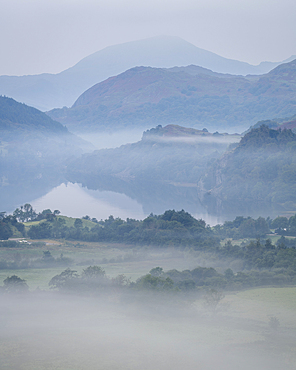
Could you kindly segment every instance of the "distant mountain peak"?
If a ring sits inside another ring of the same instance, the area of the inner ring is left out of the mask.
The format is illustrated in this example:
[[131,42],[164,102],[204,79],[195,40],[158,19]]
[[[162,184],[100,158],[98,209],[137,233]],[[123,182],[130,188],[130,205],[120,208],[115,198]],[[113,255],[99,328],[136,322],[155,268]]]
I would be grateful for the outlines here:
[[256,67],[247,63],[225,58],[214,53],[200,48],[179,37],[162,35],[140,40],[109,46],[86,57],[70,68],[57,74],[45,74],[29,76],[0,76],[0,93],[8,96],[44,111],[60,107],[71,106],[83,92],[99,82],[103,81],[110,77],[115,76],[131,68],[138,66],[147,66],[159,68],[167,68],[194,65],[208,69],[216,73],[226,73],[238,75],[257,75],[269,72],[273,68],[281,63],[264,62]]

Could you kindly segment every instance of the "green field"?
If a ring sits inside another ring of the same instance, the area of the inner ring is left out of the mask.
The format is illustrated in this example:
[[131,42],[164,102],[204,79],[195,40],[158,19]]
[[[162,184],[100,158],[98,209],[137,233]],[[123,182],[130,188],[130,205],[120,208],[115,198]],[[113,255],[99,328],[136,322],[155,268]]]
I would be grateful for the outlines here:
[[[0,248],[0,260],[5,259],[14,260],[15,258],[28,259],[41,258],[44,251],[49,250],[53,257],[57,258],[62,254],[72,260],[70,268],[80,273],[82,270],[91,265],[100,265],[106,272],[109,277],[114,277],[120,274],[124,274],[133,281],[145,274],[155,267],[160,266],[167,270],[177,268],[182,270],[196,267],[197,265],[205,263],[202,258],[192,258],[192,256],[186,257],[186,252],[182,252],[172,249],[168,251],[162,249],[153,251],[142,248],[127,246],[122,244],[100,243],[74,242],[68,242],[52,240],[45,240],[45,246],[23,244],[17,248]],[[26,269],[8,270],[0,270],[0,281],[2,282],[7,276],[16,275],[26,280],[31,290],[38,288],[43,289],[48,289],[48,283],[53,276],[62,272],[66,267],[53,268]]]
[[[65,221],[65,226],[70,227],[74,227],[74,223],[76,219],[77,218],[74,218],[66,216],[59,215],[55,217],[58,219],[61,219]],[[93,227],[97,225],[97,223],[95,223],[89,220],[83,219],[81,219],[83,227],[87,227],[91,229]],[[42,220],[40,221],[36,221],[26,222],[24,223],[26,231],[28,231],[32,225],[37,225],[41,222],[45,222],[47,220]]]
[[296,287],[271,287],[267,288],[250,289],[242,292],[238,292],[234,295],[227,295],[225,301],[229,303],[233,314],[235,316],[237,311],[239,317],[250,318],[255,318],[261,321],[267,321],[272,317],[278,318],[280,325],[296,329]]

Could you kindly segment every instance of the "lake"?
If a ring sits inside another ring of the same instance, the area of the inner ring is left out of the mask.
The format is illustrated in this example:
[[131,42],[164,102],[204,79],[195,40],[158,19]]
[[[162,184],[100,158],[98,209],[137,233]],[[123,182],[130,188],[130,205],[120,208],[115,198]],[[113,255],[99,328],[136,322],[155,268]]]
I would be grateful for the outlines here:
[[[155,181],[147,177],[141,178],[141,176],[131,181],[119,181],[117,177],[96,177],[96,181],[87,181],[83,185],[76,183],[66,182],[65,177],[53,168],[31,170],[27,173],[25,168],[22,173],[14,177],[14,181],[7,182],[3,173],[0,195],[0,212],[5,211],[10,214],[18,207],[29,202],[38,213],[45,209],[58,210],[64,215],[76,218],[80,218],[87,215],[98,220],[105,219],[111,215],[122,218],[144,219],[151,213],[159,215],[170,209],[187,211],[196,218],[205,220],[207,224],[212,226],[227,220],[232,220],[237,216],[250,216],[254,218],[261,216],[274,218],[282,214],[283,210],[265,205],[260,205],[256,209],[244,202],[241,208],[231,206],[227,209],[215,206],[220,200],[211,195],[212,203],[207,205],[201,202],[197,184],[170,183],[166,181]],[[133,142],[139,140],[142,133],[135,131],[125,136],[120,131],[116,135],[104,134],[83,136],[84,139],[91,141],[95,149],[115,147],[124,144],[129,140]]]
[[55,210],[59,210],[63,215],[75,218],[80,218],[87,215],[91,218],[96,218],[97,220],[106,219],[111,215],[124,219],[131,218],[140,220],[152,213],[158,215],[163,214],[166,210],[173,209],[177,211],[183,209],[191,214],[197,219],[203,219],[208,224],[212,226],[222,223],[227,220],[233,220],[237,216],[250,216],[254,218],[261,216],[274,218],[280,215],[287,215],[282,212],[265,208],[257,210],[247,210],[243,212],[234,208],[231,213],[223,211],[218,214],[214,211],[210,212],[201,203],[199,199],[196,187],[190,187],[174,186],[170,184],[156,183],[143,183],[136,186],[129,186],[125,189],[110,188],[102,187],[99,189],[90,189],[77,183],[65,182],[60,182],[36,187],[29,187],[23,188],[19,186],[15,189],[10,187],[2,188],[10,191],[0,193],[0,211],[6,211],[10,214],[18,207],[29,202],[38,213],[46,209]]
[[[76,183],[63,183],[52,189],[44,195],[29,202],[38,213],[45,209],[58,210],[64,215],[76,218],[80,218],[87,215],[92,218],[94,217],[99,220],[108,218],[111,215],[125,219],[127,218],[142,219],[148,216],[151,212],[157,214],[163,213],[166,209],[172,209],[181,210],[183,207],[177,207],[174,203],[170,208],[167,202],[160,204],[160,201],[153,202],[154,197],[151,193],[151,200],[150,204],[145,203],[144,205],[129,196],[111,191],[91,190]],[[204,219],[208,224],[213,225],[222,221],[214,215],[210,215],[200,206],[191,207],[190,213],[195,217]],[[192,212],[195,208],[196,212]],[[183,208],[187,211],[186,207]]]
[[107,218],[111,215],[125,219],[128,218],[143,219],[145,216],[141,205],[136,201],[123,194],[116,193],[111,191],[90,190],[78,184],[64,183],[54,188],[45,195],[32,201],[31,203],[34,209],[38,212],[48,208],[52,210],[57,209],[61,211],[61,214],[76,218],[80,218],[86,215],[97,218],[98,220]]
[[[53,169],[38,169],[27,172],[25,168],[22,177],[18,174],[13,181],[3,182],[0,193],[0,212],[4,211],[10,214],[18,207],[26,203],[30,203],[36,211],[40,212],[45,209],[60,210],[61,214],[71,217],[79,218],[87,215],[98,220],[105,219],[111,215],[124,219],[128,218],[143,219],[151,213],[161,214],[170,209],[179,210],[183,209],[199,219],[204,219],[208,224],[213,225],[224,221],[224,219],[215,215],[210,215],[204,207],[200,204],[196,189],[178,187],[168,184],[150,182],[127,184],[122,188],[116,186],[114,179],[109,183],[105,184],[103,178],[99,189],[96,187],[89,189],[81,184],[65,182],[65,178],[58,173]],[[92,143],[93,149],[114,148],[129,142],[138,142],[141,138],[143,133],[140,129],[127,132],[120,131],[114,134],[104,133],[79,135],[84,139]],[[9,172],[3,179],[11,177]],[[87,184],[89,188],[92,186]]]

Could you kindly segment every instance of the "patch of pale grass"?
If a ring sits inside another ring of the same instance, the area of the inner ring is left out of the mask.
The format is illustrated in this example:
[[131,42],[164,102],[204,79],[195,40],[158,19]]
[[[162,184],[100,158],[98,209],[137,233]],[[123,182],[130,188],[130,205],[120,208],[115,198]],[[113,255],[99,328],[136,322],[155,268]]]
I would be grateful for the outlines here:
[[229,311],[233,315],[239,317],[243,317],[247,319],[257,320],[267,322],[271,316],[279,319],[281,326],[284,326],[296,328],[296,287],[270,287],[268,288],[262,288],[252,289],[236,293],[237,294],[230,294],[225,297],[224,302],[227,302],[229,306]]

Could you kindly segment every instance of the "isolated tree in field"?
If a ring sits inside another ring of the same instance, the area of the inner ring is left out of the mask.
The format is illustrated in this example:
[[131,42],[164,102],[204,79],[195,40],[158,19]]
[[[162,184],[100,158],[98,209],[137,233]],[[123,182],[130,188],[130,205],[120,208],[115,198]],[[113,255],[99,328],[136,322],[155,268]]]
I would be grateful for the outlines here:
[[42,260],[47,263],[51,263],[56,261],[55,260],[50,251],[48,249],[47,251],[43,251],[43,253]]
[[28,291],[29,288],[25,280],[15,275],[10,276],[12,277],[8,277],[3,281],[4,283],[4,290],[9,293],[19,293]]
[[82,284],[81,288],[86,292],[87,291],[94,291],[104,289],[109,284],[109,280],[106,278],[104,269],[98,266],[89,266],[88,268],[84,269],[81,276],[80,283]]
[[83,270],[82,277],[83,277],[87,279],[92,279],[103,278],[105,275],[105,270],[103,269],[99,266],[89,266],[89,267]]
[[279,319],[276,317],[270,317],[269,320],[268,324],[270,329],[274,331],[278,331],[280,324]]
[[130,284],[130,280],[123,274],[120,274],[111,280],[112,285],[119,288],[126,287]]
[[160,276],[163,274],[163,268],[159,267],[154,267],[156,268],[151,269],[149,273],[150,274],[153,276],[159,277]]
[[61,274],[55,276],[50,280],[49,285],[52,288],[57,288],[60,290],[70,289],[74,287],[76,280],[77,282],[78,276],[77,271],[68,269],[64,270]]
[[210,289],[206,294],[204,297],[206,305],[206,307],[210,309],[213,313],[215,313],[220,302],[225,296],[224,293],[215,289]]

